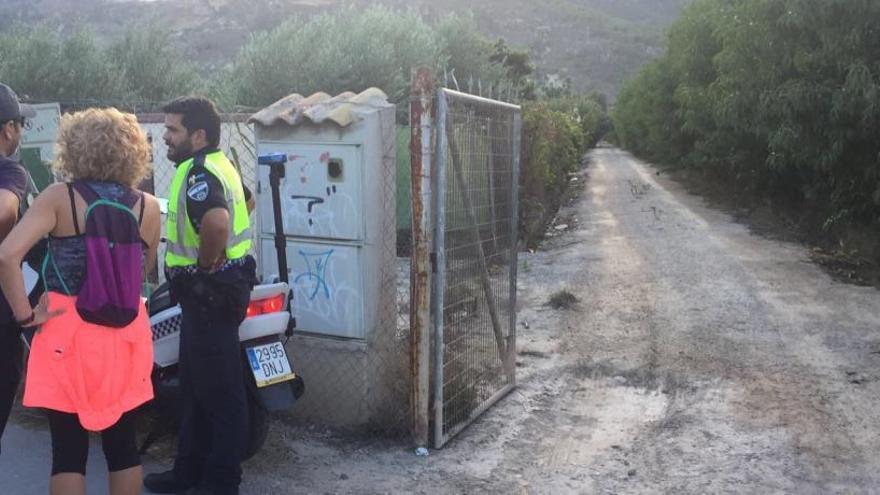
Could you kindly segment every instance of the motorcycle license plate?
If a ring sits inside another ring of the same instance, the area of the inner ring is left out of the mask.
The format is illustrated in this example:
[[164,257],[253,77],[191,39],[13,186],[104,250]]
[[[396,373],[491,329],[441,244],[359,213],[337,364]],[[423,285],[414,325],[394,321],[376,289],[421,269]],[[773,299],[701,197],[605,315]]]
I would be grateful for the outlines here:
[[272,343],[250,347],[249,346],[246,350],[251,369],[258,387],[265,387],[277,383],[294,379],[295,375],[292,370],[284,348],[281,342],[274,342]]

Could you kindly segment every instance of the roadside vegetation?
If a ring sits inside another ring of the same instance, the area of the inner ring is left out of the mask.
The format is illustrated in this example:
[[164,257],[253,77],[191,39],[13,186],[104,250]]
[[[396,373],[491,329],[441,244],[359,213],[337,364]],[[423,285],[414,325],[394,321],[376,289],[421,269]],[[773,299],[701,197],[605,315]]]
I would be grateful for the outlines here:
[[698,0],[688,7],[669,31],[667,52],[622,86],[613,114],[617,142],[637,155],[675,170],[680,175],[696,179],[749,216],[765,210],[799,238],[860,263],[880,261],[880,138],[880,32],[877,28],[880,4],[865,0],[803,0],[763,1]]
[[526,103],[523,110],[523,143],[522,148],[520,230],[522,238],[528,247],[535,247],[542,238],[546,229],[560,207],[572,175],[578,171],[586,151],[594,147],[610,129],[610,123],[603,98],[598,94],[584,96],[568,96]]
[[[218,69],[196,66],[172,44],[173,34],[154,24],[131,29],[120,39],[102,43],[86,28],[67,32],[41,24],[35,28],[15,27],[0,39],[0,79],[31,101],[58,101],[65,111],[91,106],[113,106],[136,112],[155,112],[168,99],[195,91],[212,97],[226,111],[255,111],[293,92],[308,95],[319,90],[330,94],[380,87],[399,108],[399,124],[407,121],[411,69],[426,65],[451,86],[509,97],[523,103],[523,146],[521,172],[521,233],[527,245],[534,246],[557,211],[571,172],[576,171],[584,153],[598,142],[610,127],[604,95],[576,95],[569,83],[546,85],[537,81],[529,52],[510,46],[504,39],[489,39],[480,33],[473,15],[451,14],[430,21],[413,11],[374,6],[361,11],[350,7],[308,17],[292,17],[271,30],[252,34],[234,59]],[[409,223],[407,192],[402,189],[398,209],[400,231],[405,231]],[[398,172],[403,189],[408,188],[408,160],[399,160]],[[404,133],[397,146],[404,154],[408,146],[408,133]]]

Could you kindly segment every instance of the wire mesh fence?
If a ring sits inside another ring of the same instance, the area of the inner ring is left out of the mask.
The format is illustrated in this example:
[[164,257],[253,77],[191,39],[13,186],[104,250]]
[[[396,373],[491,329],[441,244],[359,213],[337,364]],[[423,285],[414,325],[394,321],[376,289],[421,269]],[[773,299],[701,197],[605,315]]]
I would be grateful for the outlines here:
[[434,360],[434,444],[439,447],[515,386],[515,313],[517,238],[517,218],[520,117],[519,107],[441,88],[437,103],[437,165],[434,187],[436,220],[434,238],[438,267],[433,290]]
[[[306,393],[288,414],[290,421],[301,424],[335,426],[401,438],[410,433],[409,390],[409,263],[407,242],[410,236],[408,189],[404,187],[398,195],[398,183],[409,178],[409,128],[395,125],[392,119],[389,129],[383,130],[383,164],[381,190],[374,193],[382,200],[372,214],[382,218],[381,232],[375,235],[383,249],[382,262],[373,274],[377,278],[379,297],[377,323],[365,339],[329,339],[296,330],[287,347],[295,369],[306,381]],[[244,183],[254,193],[267,192],[269,184],[260,184],[256,160],[258,145],[254,126],[247,123],[248,114],[222,115],[220,148],[239,169]],[[159,114],[145,114],[137,116],[152,142],[153,175],[146,187],[160,197],[167,197],[176,167],[166,156],[167,148],[162,138],[164,130],[163,116]],[[261,258],[261,216],[273,214],[257,207],[252,219],[255,257]],[[161,263],[164,247],[160,247],[158,272],[160,281],[164,278]],[[291,282],[301,275],[294,269],[290,275]],[[294,314],[298,302],[294,300]]]
[[[349,307],[337,307],[346,304],[342,299],[342,278],[333,276],[335,259],[324,262],[330,293],[335,291],[333,302],[339,311],[352,311],[358,303],[364,304],[364,313],[360,316],[366,326],[362,337],[336,338],[309,332],[310,328],[300,328],[288,345],[289,354],[306,382],[306,393],[288,414],[291,420],[304,424],[320,424],[399,438],[410,433],[408,396],[410,384],[409,365],[409,334],[408,303],[409,260],[398,256],[397,237],[399,226],[395,218],[398,210],[397,178],[400,168],[399,154],[408,152],[395,124],[393,111],[381,118],[381,160],[373,160],[369,143],[364,143],[361,162],[355,166],[364,168],[362,177],[364,186],[361,209],[365,212],[366,237],[356,256],[364,262],[361,283],[363,299],[352,298]],[[351,146],[343,130],[334,130],[333,135],[342,135],[337,143],[325,143],[330,157],[334,156],[334,148]],[[295,299],[294,305],[315,304],[320,295],[315,300]],[[311,281],[295,282],[300,276],[295,266],[291,278],[294,285]],[[347,177],[357,177],[352,170]],[[296,245],[299,238],[288,241]],[[327,239],[314,241],[330,243]]]
[[[432,283],[430,391],[434,425],[434,444],[441,446],[514,386],[516,233],[519,134],[521,126],[518,107],[441,88],[436,94],[437,113],[433,113],[426,143],[437,152],[425,157],[427,170],[434,171],[429,181],[434,200],[428,207],[433,227],[436,270]],[[410,102],[398,102],[397,119],[389,119],[383,130],[383,165],[378,208],[371,213],[382,217],[379,237],[383,252],[380,266],[369,274],[380,294],[375,330],[365,339],[329,339],[299,331],[288,344],[288,352],[306,382],[306,394],[290,413],[292,422],[349,427],[401,438],[413,432],[413,367],[411,267],[413,213],[411,187],[411,125],[400,125],[400,107]],[[248,114],[227,114],[222,117],[220,150],[239,168],[244,184],[255,194],[269,185],[260,183],[257,165],[258,142],[254,127],[247,123]],[[153,177],[142,187],[166,198],[175,172],[162,137],[164,129],[162,114],[142,114],[137,116],[152,142]],[[261,257],[259,228],[253,228],[255,255]],[[163,247],[160,247],[157,283],[163,279]],[[257,209],[252,225],[261,225],[260,215],[271,213]]]

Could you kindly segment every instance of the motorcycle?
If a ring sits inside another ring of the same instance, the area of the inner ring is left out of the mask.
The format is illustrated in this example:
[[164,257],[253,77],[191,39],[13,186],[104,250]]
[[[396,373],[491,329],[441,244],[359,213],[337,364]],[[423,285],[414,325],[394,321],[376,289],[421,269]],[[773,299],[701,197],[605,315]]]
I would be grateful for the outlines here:
[[[280,185],[287,157],[282,154],[258,156],[258,165],[269,166],[274,220],[276,228],[275,243],[279,268],[279,279],[273,283],[254,286],[245,319],[239,328],[242,360],[247,390],[249,417],[248,440],[244,460],[252,457],[264,444],[268,431],[268,416],[270,412],[287,410],[304,394],[305,386],[301,377],[292,371],[281,336],[289,339],[296,325],[291,310],[293,299],[289,285],[280,196]],[[154,404],[164,418],[177,417],[180,390],[178,367],[181,311],[179,306],[172,304],[168,283],[159,286],[149,299],[147,304],[153,337],[154,357],[154,370],[152,376],[155,397]],[[140,448],[142,453],[174,422],[159,421],[159,427],[152,430]]]
[[[268,413],[289,410],[305,391],[304,381],[291,367],[284,345],[291,336],[296,325],[292,312],[292,292],[289,286],[285,242],[280,204],[280,182],[284,175],[285,155],[263,155],[258,158],[258,164],[269,166],[273,208],[276,228],[275,242],[280,276],[272,283],[257,285],[252,290],[245,318],[239,328],[242,364],[247,392],[249,419],[247,444],[242,458],[249,459],[261,448],[268,435]],[[146,300],[151,327],[154,358],[152,381],[155,399],[146,407],[153,406],[161,417],[140,446],[141,455],[159,438],[167,433],[173,433],[179,414],[180,385],[178,368],[181,309],[171,301],[170,288],[166,282],[158,286]],[[43,291],[36,271],[29,267],[38,265],[45,250],[44,246],[23,265],[26,289],[32,304],[36,303]],[[33,336],[33,331],[25,331],[21,337],[29,349]],[[160,200],[161,214],[167,214],[167,200]]]
[[[268,434],[268,413],[290,409],[294,403],[304,392],[304,383],[301,377],[293,372],[282,341],[291,319],[288,305],[290,291],[286,282],[254,286],[245,319],[239,327],[239,335],[249,411],[248,440],[243,458],[250,458],[261,448]],[[172,305],[167,284],[162,284],[151,296],[148,301],[154,356],[154,369],[152,375],[155,398],[153,404],[161,418],[141,446],[142,453],[157,439],[165,433],[178,415],[180,392],[180,386],[178,369],[181,310],[178,305]]]

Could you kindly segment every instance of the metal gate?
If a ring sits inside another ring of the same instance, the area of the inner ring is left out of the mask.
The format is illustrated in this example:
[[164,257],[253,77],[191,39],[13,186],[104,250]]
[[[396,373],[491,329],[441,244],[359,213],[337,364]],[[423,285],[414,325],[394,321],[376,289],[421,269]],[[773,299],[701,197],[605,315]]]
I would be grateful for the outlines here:
[[435,158],[431,180],[432,190],[434,264],[431,309],[433,341],[433,416],[434,446],[439,448],[515,387],[517,236],[519,162],[521,115],[519,106],[440,88],[436,93]]

